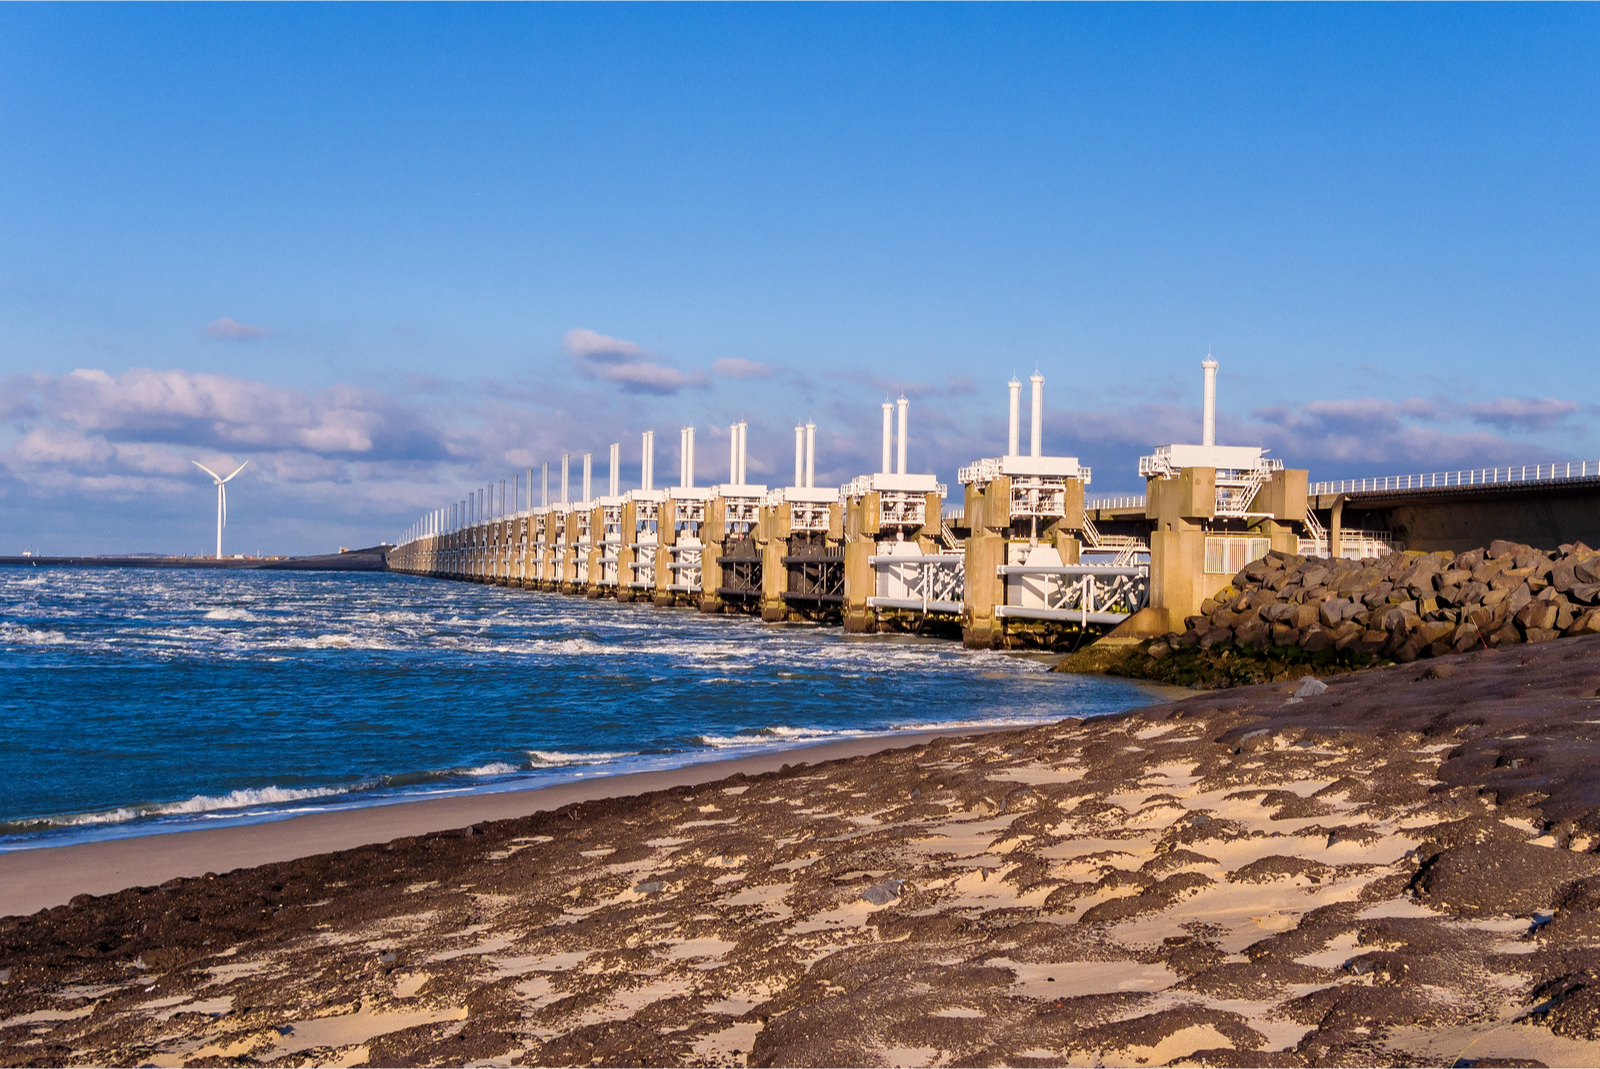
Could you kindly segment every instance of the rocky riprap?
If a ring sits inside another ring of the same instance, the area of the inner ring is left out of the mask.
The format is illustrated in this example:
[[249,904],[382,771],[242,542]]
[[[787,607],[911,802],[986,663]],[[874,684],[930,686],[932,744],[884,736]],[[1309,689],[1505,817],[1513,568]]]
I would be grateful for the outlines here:
[[1498,540],[1486,548],[1460,553],[1404,553],[1360,560],[1334,560],[1273,552],[1240,570],[1231,585],[1203,603],[1201,614],[1187,618],[1185,630],[1150,640],[1109,672],[1188,685],[1228,686],[1435,656],[1600,632],[1600,554],[1579,542],[1548,551]]

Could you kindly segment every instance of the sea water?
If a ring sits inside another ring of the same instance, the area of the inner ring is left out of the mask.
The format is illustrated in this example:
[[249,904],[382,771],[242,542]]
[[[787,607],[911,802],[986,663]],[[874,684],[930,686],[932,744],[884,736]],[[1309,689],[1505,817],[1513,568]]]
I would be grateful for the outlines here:
[[7,567],[0,577],[0,850],[271,819],[313,810],[385,803],[441,794],[529,788],[576,778],[664,767],[841,738],[954,727],[1037,723],[1146,705],[1152,697],[1132,682],[1050,673],[1048,657],[964,650],[949,640],[846,635],[839,628],[765,625],[751,619],[385,574]]

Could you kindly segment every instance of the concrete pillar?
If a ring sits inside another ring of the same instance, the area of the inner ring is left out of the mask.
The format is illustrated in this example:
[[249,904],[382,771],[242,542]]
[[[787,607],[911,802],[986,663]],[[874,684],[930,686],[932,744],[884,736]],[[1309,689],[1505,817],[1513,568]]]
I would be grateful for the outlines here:
[[804,425],[797,425],[795,429],[794,486],[799,487],[805,486],[804,477],[804,451],[805,429]]
[[975,525],[964,545],[965,573],[963,599],[967,610],[963,618],[963,644],[969,648],[996,648],[1004,645],[1003,621],[995,615],[995,606],[1004,602],[1004,584],[996,569],[1005,559],[1006,538],[997,530],[983,525]]
[[634,592],[628,585],[633,579],[633,570],[632,565],[636,558],[636,551],[631,546],[637,539],[639,503],[631,500],[623,501],[621,512],[621,544],[618,549],[618,569],[616,597],[619,602],[632,602],[635,597]]
[[843,623],[847,632],[864,633],[876,630],[876,615],[866,602],[875,592],[875,575],[869,558],[877,553],[877,538],[880,532],[881,500],[878,491],[872,491],[847,502],[845,512],[845,541]]
[[669,566],[673,559],[668,548],[676,544],[675,503],[669,495],[659,506],[658,519],[658,543],[656,555],[654,602],[658,607],[670,607],[674,602],[674,593],[668,588],[675,580],[675,574]]
[[762,557],[762,593],[760,611],[763,621],[771,623],[786,621],[789,616],[788,605],[782,598],[788,588],[788,570],[782,559],[789,554],[790,522],[790,504],[785,501],[762,507],[758,538]]

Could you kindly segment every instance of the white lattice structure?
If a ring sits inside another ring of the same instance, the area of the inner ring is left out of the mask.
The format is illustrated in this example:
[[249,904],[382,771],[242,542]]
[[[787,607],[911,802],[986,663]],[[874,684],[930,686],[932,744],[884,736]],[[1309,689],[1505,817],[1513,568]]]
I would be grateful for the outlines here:
[[[1007,581],[1007,603],[995,607],[995,616],[1077,623],[1081,626],[1118,624],[1147,605],[1149,594],[1149,565],[1053,564],[1035,561],[1031,553],[1028,562],[998,566],[998,574]],[[1037,550],[1054,550],[1040,545]]]
[[965,583],[965,554],[960,552],[933,554],[922,553],[915,542],[887,542],[880,544],[880,552],[867,558],[875,576],[875,593],[866,600],[872,609],[891,609],[958,614],[963,610],[963,591]]
[[593,579],[596,586],[615,588],[618,584],[620,553],[623,543],[622,521],[623,498],[619,496],[613,497],[608,496],[598,500],[602,518],[602,526],[597,543],[600,549],[599,574]]

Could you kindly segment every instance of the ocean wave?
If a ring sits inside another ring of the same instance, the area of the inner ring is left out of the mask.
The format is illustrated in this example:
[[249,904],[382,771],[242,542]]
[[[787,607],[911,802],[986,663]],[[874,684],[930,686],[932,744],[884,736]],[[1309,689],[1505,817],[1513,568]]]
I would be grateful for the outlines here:
[[210,814],[225,811],[286,804],[353,793],[367,789],[367,785],[314,788],[285,788],[273,786],[262,788],[238,789],[223,795],[197,795],[182,801],[122,807],[96,812],[25,818],[0,824],[0,832],[16,832],[116,824],[162,817]]
[[69,644],[73,641],[63,632],[47,630],[36,630],[23,625],[10,623],[0,623],[0,645],[62,645]]
[[601,764],[629,757],[638,756],[637,752],[614,752],[568,753],[554,751],[528,750],[534,768],[573,765],[584,765]]
[[228,607],[213,609],[203,614],[203,619],[221,621],[254,621],[258,619],[256,615],[245,609]]
[[524,770],[520,767],[503,761],[496,761],[480,766],[458,770],[458,774],[477,777],[513,774]]
[[715,749],[744,748],[767,746],[777,743],[790,744],[837,739],[864,737],[874,733],[868,730],[846,729],[800,728],[778,725],[741,733],[731,736],[697,735],[691,740],[699,745]]
[[973,718],[923,723],[895,724],[892,730],[897,731],[923,732],[1006,727],[1025,727],[1058,722],[1064,718],[1062,713],[1056,712],[1035,716],[1022,716],[983,718]]

